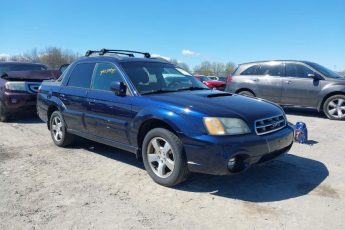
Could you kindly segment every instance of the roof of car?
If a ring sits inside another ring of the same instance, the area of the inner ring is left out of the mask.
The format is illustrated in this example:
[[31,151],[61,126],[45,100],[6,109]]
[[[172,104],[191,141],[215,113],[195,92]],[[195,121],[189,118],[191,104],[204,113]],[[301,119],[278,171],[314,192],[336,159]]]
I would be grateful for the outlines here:
[[313,63],[314,62],[299,60],[263,60],[261,61],[257,61],[242,63],[238,65],[242,65],[253,64],[259,63],[272,62],[299,62],[307,64],[309,63]]

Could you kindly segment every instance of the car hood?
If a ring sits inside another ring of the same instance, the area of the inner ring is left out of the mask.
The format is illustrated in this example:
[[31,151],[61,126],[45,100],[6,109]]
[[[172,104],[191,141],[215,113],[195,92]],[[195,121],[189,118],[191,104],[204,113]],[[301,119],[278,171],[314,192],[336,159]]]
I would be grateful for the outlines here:
[[284,113],[281,108],[274,103],[259,99],[213,90],[202,90],[200,91],[190,91],[169,93],[148,95],[146,96],[153,100],[159,104],[163,104],[167,109],[174,110],[174,112],[183,113],[193,113],[200,117],[208,116],[217,117],[236,117],[241,118],[249,122],[254,122],[255,120],[280,115]]
[[60,71],[56,70],[38,70],[36,71],[10,71],[6,72],[1,75],[1,78],[8,80],[19,81],[33,81],[31,80],[40,81],[53,79],[57,79],[60,75]]

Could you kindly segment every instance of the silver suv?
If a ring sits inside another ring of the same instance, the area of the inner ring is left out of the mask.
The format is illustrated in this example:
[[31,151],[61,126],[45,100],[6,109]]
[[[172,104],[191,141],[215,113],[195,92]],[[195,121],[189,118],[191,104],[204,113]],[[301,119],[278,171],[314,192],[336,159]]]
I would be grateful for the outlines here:
[[226,91],[243,95],[262,98],[275,102],[284,106],[290,106],[316,109],[324,112],[329,119],[340,120],[345,120],[345,77],[330,70],[318,64],[306,61],[296,61],[280,60],[278,61],[268,61],[254,62],[242,64],[235,70],[232,76],[228,78]]

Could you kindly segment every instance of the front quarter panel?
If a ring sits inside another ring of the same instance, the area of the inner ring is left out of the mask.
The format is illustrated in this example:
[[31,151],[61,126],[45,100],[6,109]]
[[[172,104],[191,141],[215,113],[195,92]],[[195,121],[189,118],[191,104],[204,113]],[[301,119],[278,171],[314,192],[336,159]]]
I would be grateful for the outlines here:
[[136,144],[138,147],[137,138],[138,134],[141,126],[147,121],[152,119],[156,119],[164,122],[170,126],[180,137],[189,136],[193,136],[202,135],[204,128],[199,126],[196,122],[191,121],[191,117],[184,115],[173,109],[169,109],[162,107],[158,106],[146,105],[138,103],[139,104],[133,104],[133,110],[137,112],[137,113],[132,123],[129,135],[130,139],[130,143]]
[[318,107],[317,107],[320,112],[323,108],[322,109],[322,104],[327,97],[331,94],[336,94],[337,92],[340,93],[344,94],[345,92],[345,81],[337,82],[335,82],[331,81],[333,82],[328,82],[328,84],[325,84],[325,85],[322,89],[320,93],[320,94],[318,102]]

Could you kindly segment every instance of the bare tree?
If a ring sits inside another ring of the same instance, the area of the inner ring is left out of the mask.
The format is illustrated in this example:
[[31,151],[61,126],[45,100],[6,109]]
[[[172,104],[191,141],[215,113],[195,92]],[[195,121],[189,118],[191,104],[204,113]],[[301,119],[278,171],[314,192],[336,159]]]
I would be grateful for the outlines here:
[[232,74],[236,67],[236,65],[234,63],[230,62],[228,62],[225,67],[225,71],[224,76],[228,76]]
[[195,66],[194,71],[195,74],[210,75],[212,74],[212,64],[208,61],[204,61],[199,65],[201,66]]
[[58,68],[62,65],[68,63],[69,63],[75,59],[76,57],[75,55],[71,54],[67,51],[63,52],[60,48],[54,47],[48,47],[41,53],[40,58],[39,58],[41,62],[47,65],[52,68]]
[[2,61],[13,61],[22,62],[41,63],[45,64],[51,68],[58,68],[62,65],[71,63],[79,57],[78,53],[74,53],[68,50],[63,50],[59,48],[55,47],[49,47],[40,52],[35,48],[30,51],[20,55],[13,55],[9,57],[0,57],[1,62]]
[[211,66],[212,75],[219,76],[223,76],[225,71],[225,64],[218,62],[213,62]]
[[189,68],[188,64],[187,64],[183,62],[181,62],[175,59],[171,59],[170,61],[171,63],[176,65],[182,69],[186,70],[186,71],[190,72],[190,68]]

